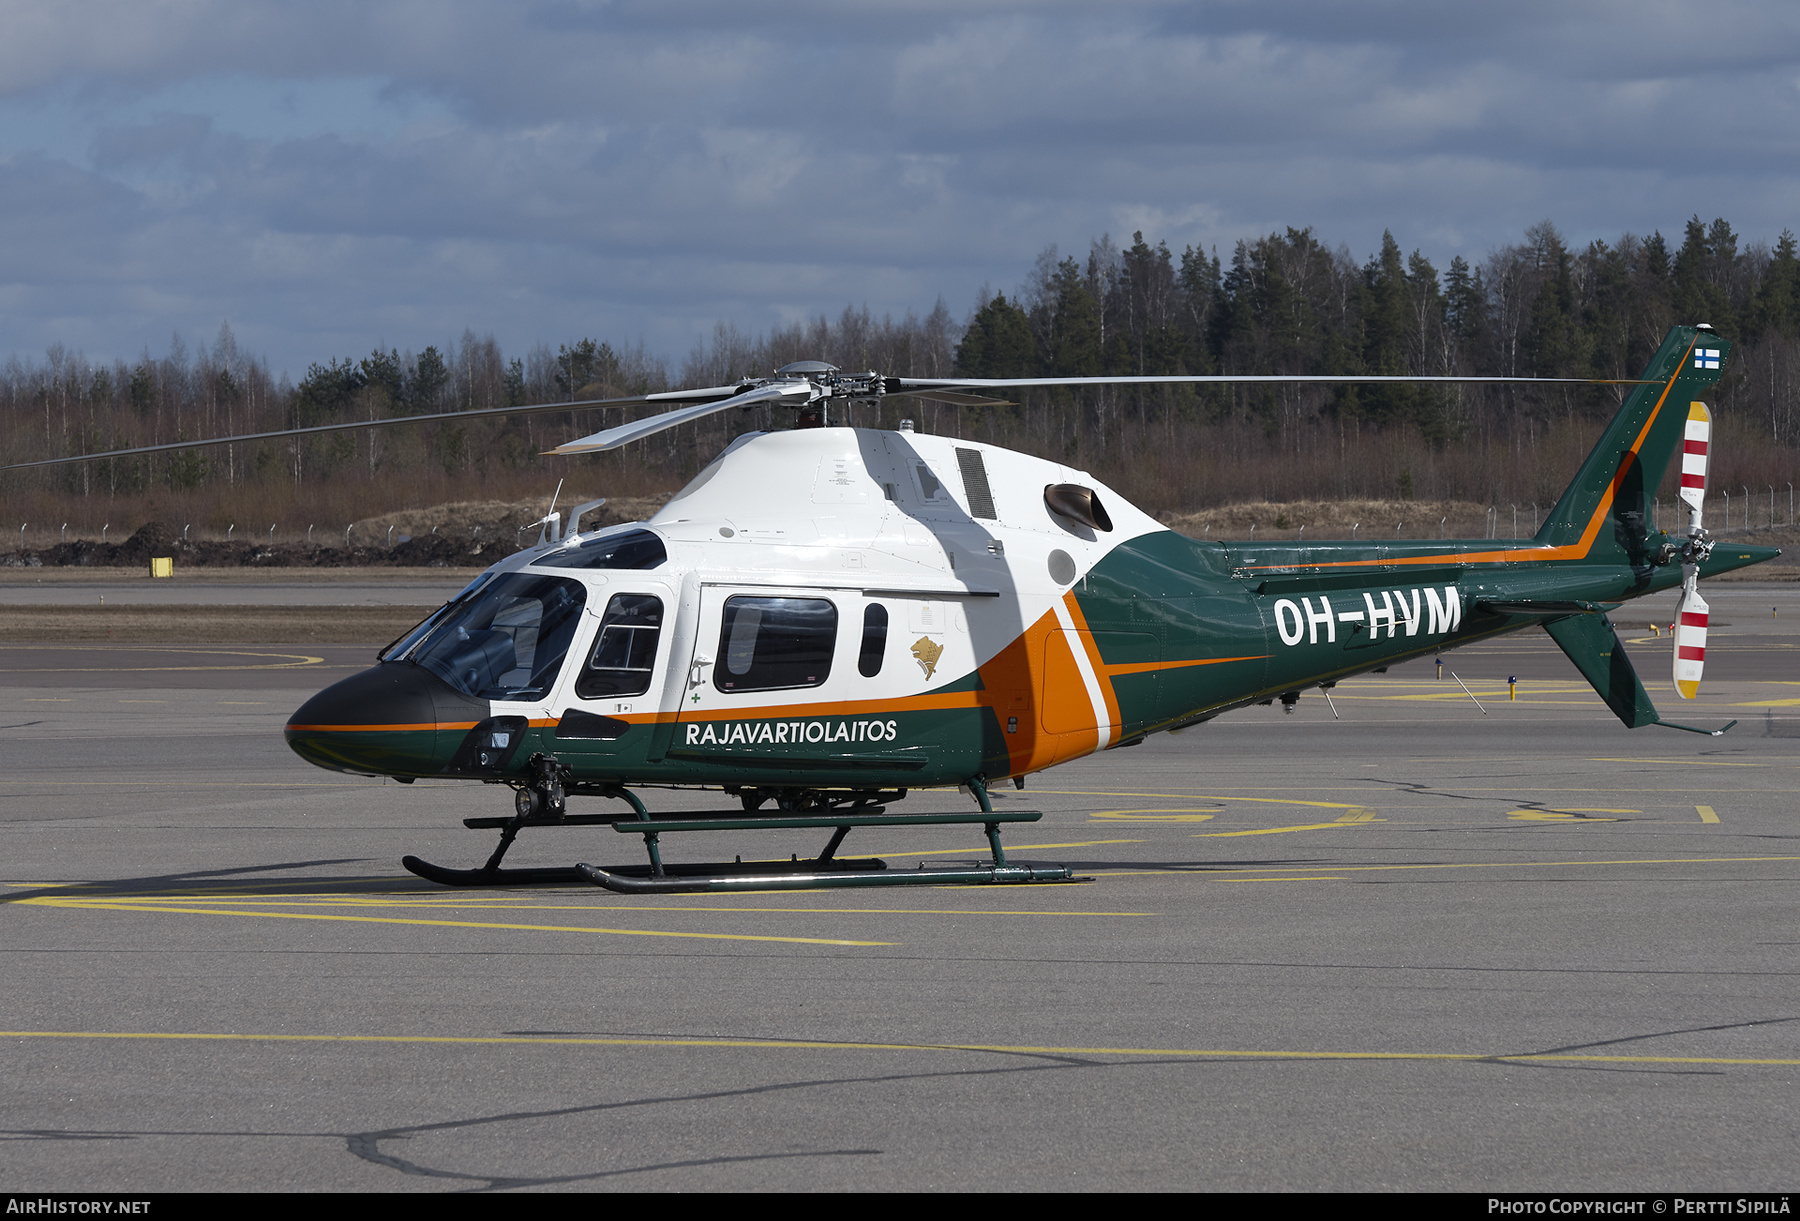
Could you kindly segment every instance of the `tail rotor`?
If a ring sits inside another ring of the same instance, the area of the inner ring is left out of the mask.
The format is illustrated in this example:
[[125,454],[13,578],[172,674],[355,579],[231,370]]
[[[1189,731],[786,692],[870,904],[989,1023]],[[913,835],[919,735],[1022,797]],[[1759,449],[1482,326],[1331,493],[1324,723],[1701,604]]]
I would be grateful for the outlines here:
[[1698,591],[1699,568],[1715,545],[1701,523],[1709,460],[1711,417],[1704,403],[1691,403],[1684,436],[1679,500],[1689,510],[1686,540],[1680,552],[1683,572],[1682,591],[1675,615],[1673,676],[1676,689],[1683,700],[1697,698],[1704,663],[1709,607]]

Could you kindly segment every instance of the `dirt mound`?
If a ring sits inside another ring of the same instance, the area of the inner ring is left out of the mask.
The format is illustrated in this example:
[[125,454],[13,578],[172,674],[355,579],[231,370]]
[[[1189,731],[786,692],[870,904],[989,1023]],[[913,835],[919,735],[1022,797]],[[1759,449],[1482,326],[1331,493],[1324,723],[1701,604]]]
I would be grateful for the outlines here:
[[[118,544],[80,538],[38,550],[20,550],[0,555],[0,567],[148,567],[151,557],[169,556],[181,567],[333,568],[338,567],[483,567],[538,541],[540,530],[527,527],[544,515],[544,501],[517,502],[460,502],[368,518],[351,525],[347,543],[336,543],[329,535],[316,544],[186,539],[166,524],[152,521]],[[644,519],[656,513],[667,498],[616,498],[582,516],[581,526],[588,530]],[[583,501],[565,497],[559,504],[566,525],[568,510]]]
[[[363,519],[351,526],[349,545],[205,540],[185,540],[165,523],[149,522],[119,544],[80,539],[41,549],[0,553],[0,567],[146,567],[153,556],[171,556],[179,567],[329,568],[348,567],[482,568],[538,541],[539,530],[523,528],[543,515],[543,501],[454,503]],[[1529,515],[1521,511],[1515,536],[1511,506],[1503,506],[1496,521],[1486,506],[1464,501],[1241,502],[1187,514],[1163,514],[1164,524],[1191,537],[1218,540],[1279,539],[1332,539],[1529,537],[1536,529]],[[663,497],[616,498],[584,516],[581,525],[589,530],[649,518],[666,502]],[[1719,531],[1732,540],[1783,547],[1785,554],[1775,563],[1792,567],[1800,557],[1800,530],[1786,528]],[[564,500],[563,513],[581,500]]]
[[[430,536],[401,542],[392,547],[370,546],[340,547],[242,541],[184,540],[163,524],[152,522],[120,544],[78,540],[35,551],[17,551],[0,556],[0,567],[112,567],[147,568],[152,557],[171,556],[179,567],[328,568],[362,566],[399,567],[484,567],[516,550],[510,531],[505,538]],[[523,545],[535,544],[535,533]]]
[[115,565],[138,566],[147,566],[152,557],[170,555],[170,547],[175,540],[175,532],[162,522],[151,521],[142,526],[124,542],[118,545],[113,560]]
[[[352,544],[387,546],[390,533],[396,546],[404,535],[413,539],[451,537],[523,544],[536,541],[537,529],[523,529],[545,516],[546,501],[537,499],[517,502],[493,501],[457,502],[424,508],[401,510],[357,521],[348,532]],[[581,526],[587,530],[644,519],[654,514],[666,501],[667,497],[610,497],[604,505],[583,515]],[[557,505],[567,527],[569,511],[592,497],[562,496]]]

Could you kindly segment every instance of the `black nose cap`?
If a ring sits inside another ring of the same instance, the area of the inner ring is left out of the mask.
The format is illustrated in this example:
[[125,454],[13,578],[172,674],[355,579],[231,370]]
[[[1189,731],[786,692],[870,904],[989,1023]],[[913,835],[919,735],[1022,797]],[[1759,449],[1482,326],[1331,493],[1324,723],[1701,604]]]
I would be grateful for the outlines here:
[[338,682],[311,698],[292,715],[284,733],[289,745],[298,755],[323,768],[364,774],[433,775],[441,771],[471,725],[490,716],[490,704],[459,693],[422,668],[406,663],[386,663]]

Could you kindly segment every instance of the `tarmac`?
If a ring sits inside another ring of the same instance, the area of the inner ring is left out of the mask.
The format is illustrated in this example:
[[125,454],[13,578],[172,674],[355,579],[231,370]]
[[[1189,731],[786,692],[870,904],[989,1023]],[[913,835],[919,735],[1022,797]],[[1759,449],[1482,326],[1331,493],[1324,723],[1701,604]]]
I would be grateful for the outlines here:
[[[1800,755],[1800,587],[1709,587],[1714,626],[1702,699],[1685,705],[1668,687],[1667,599],[1613,615],[1665,716],[1707,728],[1739,721],[1724,737],[1621,727],[1541,631],[1445,654],[1445,677],[1426,659],[1304,696],[1291,716],[1264,706],[1045,772],[997,799],[1045,816],[1004,832],[1011,860],[1071,864],[1083,883],[640,898],[575,885],[449,892],[402,871],[400,855],[479,865],[494,839],[459,820],[510,811],[506,789],[441,781],[406,786],[315,770],[285,749],[280,726],[311,692],[372,662],[373,646],[0,646],[0,971],[7,1107],[0,1123],[0,1190],[1053,1190],[1788,1191],[1800,1129],[1793,1100],[1800,1069]],[[842,852],[879,854],[892,867],[981,856],[980,828],[854,830]],[[637,838],[588,827],[525,832],[508,865],[641,861]],[[666,836],[673,861],[815,854],[821,834],[778,832]],[[969,799],[950,791],[915,794],[906,812],[962,810]],[[651,792],[652,810],[692,808],[694,795]]]

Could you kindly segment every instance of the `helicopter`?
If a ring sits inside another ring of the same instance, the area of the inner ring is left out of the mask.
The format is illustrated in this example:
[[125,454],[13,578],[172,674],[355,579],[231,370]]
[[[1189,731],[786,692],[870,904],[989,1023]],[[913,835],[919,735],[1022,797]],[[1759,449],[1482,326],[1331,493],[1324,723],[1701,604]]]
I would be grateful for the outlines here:
[[[980,405],[999,392],[1034,386],[1255,382],[1375,383],[1545,381],[1592,385],[1597,379],[1214,376],[921,380],[851,373],[810,360],[731,386],[596,403],[674,403],[676,408],[556,446],[553,455],[607,451],[712,413],[771,404],[799,408],[799,428],[741,434],[649,520],[584,532],[579,521],[598,501],[544,517],[539,543],[501,561],[379,654],[376,666],[322,690],[296,710],[283,731],[292,751],[319,767],[398,780],[459,779],[511,788],[512,814],[463,821],[502,834],[483,867],[453,870],[408,855],[406,869],[448,886],[587,881],[621,893],[1070,880],[1068,868],[1006,862],[999,828],[1040,815],[994,807],[987,787],[1203,722],[1245,705],[1296,702],[1304,690],[1540,624],[1624,724],[1723,734],[1662,719],[1621,646],[1607,613],[1626,600],[1680,587],[1672,673],[1679,697],[1695,698],[1703,671],[1708,610],[1698,580],[1776,557],[1774,547],[1716,546],[1702,524],[1712,417],[1698,397],[1718,381],[1731,345],[1705,324],[1674,327],[1638,379],[1615,415],[1537,534],[1518,540],[1200,541],[1175,533],[1082,470],[988,444],[923,433],[906,420],[893,430],[832,424],[829,414],[897,394]],[[854,827],[981,824],[993,857],[986,864],[901,870],[836,854]],[[643,837],[646,866],[503,868],[503,858],[522,829],[604,824]],[[807,861],[674,865],[661,860],[664,833],[828,828],[827,846]],[[653,817],[635,790],[656,787],[723,792],[739,808]],[[1671,535],[1653,526],[1647,502],[1678,452],[1686,527]],[[915,789],[963,788],[977,810],[910,816],[890,809]],[[572,797],[623,803],[606,813],[572,814]]]

